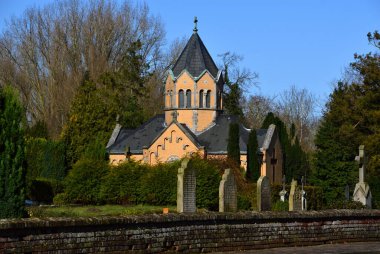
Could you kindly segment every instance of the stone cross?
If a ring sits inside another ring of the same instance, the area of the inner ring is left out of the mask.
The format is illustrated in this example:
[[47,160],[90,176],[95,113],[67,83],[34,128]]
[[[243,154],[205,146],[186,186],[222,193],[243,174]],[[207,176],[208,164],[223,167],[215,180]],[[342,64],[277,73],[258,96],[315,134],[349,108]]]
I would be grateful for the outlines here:
[[268,177],[266,176],[262,176],[258,179],[257,184],[257,203],[258,211],[270,211],[271,209],[271,195],[270,182]]
[[287,198],[287,194],[288,194],[285,187],[286,179],[285,175],[284,174],[282,179],[283,189],[280,191],[279,196],[280,194],[280,199],[282,202],[286,202],[285,201]]
[[219,212],[236,212],[237,210],[237,188],[233,173],[232,173],[230,169],[226,169],[222,177],[219,188]]
[[182,163],[180,168],[178,169],[177,182],[177,212],[182,213],[189,213],[196,212],[196,178],[195,169],[191,167],[188,167],[189,159],[185,158]]
[[359,183],[364,183],[365,177],[365,159],[364,145],[360,145],[359,148],[359,155],[355,157],[355,159],[359,164]]

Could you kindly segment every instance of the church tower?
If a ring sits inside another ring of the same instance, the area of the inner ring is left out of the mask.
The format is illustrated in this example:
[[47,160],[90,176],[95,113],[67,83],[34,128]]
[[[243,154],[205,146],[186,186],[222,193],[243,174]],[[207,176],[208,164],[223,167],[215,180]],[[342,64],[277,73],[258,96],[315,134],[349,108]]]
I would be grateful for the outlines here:
[[216,65],[198,34],[197,23],[197,18],[195,18],[193,33],[172,69],[169,70],[165,83],[165,90],[164,94],[165,102],[165,121],[168,126],[173,120],[174,115],[178,122],[184,124],[196,134],[200,133],[207,129],[213,125],[218,114],[222,111],[223,107],[222,96],[224,83],[221,72]]

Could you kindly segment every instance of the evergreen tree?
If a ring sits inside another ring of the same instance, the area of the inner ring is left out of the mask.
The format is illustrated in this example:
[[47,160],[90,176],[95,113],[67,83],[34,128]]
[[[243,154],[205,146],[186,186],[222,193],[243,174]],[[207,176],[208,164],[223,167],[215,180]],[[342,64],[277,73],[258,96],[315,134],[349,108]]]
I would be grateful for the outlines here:
[[25,174],[24,151],[25,147],[24,140],[25,112],[18,98],[19,97],[17,93],[9,87],[0,88],[0,218],[23,217],[25,214],[24,204],[25,200]]
[[228,66],[225,66],[224,74],[224,79],[228,92],[224,94],[223,105],[224,109],[226,110],[228,114],[238,116],[241,120],[244,116],[243,112],[242,107],[240,103],[240,100],[242,96],[242,91],[240,86],[238,83],[234,83],[230,81],[228,74]]
[[240,165],[240,155],[239,136],[239,124],[237,123],[231,123],[229,126],[229,133],[227,149],[227,157],[231,160],[235,162],[239,165]]
[[319,129],[316,136],[315,144],[317,148],[314,165],[315,169],[313,173],[313,181],[324,188],[326,202],[330,203],[344,198],[344,187],[348,184],[352,190],[358,179],[358,166],[354,160],[358,152],[358,146],[362,144],[365,145],[366,154],[369,159],[367,168],[368,172],[366,179],[369,182],[375,202],[380,202],[380,190],[378,183],[380,179],[380,137],[379,133],[380,127],[380,56],[377,54],[368,54],[364,56],[355,56],[356,61],[350,65],[358,77],[354,83],[347,83],[339,82],[331,95]]
[[126,128],[136,128],[145,120],[143,107],[142,107],[146,94],[146,90],[144,86],[147,66],[143,63],[139,51],[141,44],[137,41],[130,49],[124,64],[118,72],[104,74],[96,81],[89,79],[87,74],[78,90],[71,107],[69,120],[63,130],[62,139],[66,146],[66,156],[69,167],[77,161],[85,151],[87,146],[96,138],[105,146],[110,136],[118,118],[121,125]]
[[258,152],[258,144],[256,130],[252,129],[249,134],[248,142],[247,147],[247,165],[246,178],[250,180],[257,181],[261,174],[260,169],[257,152]]

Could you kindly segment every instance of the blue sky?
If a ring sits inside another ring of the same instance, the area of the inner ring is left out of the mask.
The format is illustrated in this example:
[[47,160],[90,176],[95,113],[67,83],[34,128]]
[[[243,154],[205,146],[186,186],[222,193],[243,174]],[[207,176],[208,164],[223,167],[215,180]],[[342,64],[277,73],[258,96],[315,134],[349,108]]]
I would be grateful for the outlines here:
[[[190,37],[192,33],[194,16],[198,17],[198,32],[215,61],[219,60],[217,55],[229,51],[242,55],[244,59],[241,65],[259,74],[259,88],[253,87],[248,91],[252,94],[275,95],[293,85],[299,88],[306,88],[324,102],[332,90],[332,83],[341,77],[345,67],[353,60],[353,53],[363,54],[375,49],[367,43],[366,34],[371,31],[380,30],[380,1],[374,0],[312,0],[308,1],[304,0],[237,0],[233,1],[221,0],[147,0],[151,13],[160,16],[165,26],[168,43],[178,37]],[[4,25],[4,20],[9,18],[13,15],[21,15],[26,8],[35,5],[39,6],[52,1],[48,0],[0,0],[0,30]]]

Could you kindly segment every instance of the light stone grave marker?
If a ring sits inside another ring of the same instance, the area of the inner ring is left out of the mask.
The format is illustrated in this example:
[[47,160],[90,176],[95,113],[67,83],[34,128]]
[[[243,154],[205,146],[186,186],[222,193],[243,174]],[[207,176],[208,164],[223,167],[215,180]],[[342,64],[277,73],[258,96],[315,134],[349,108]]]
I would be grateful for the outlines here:
[[230,169],[226,169],[222,177],[219,188],[219,212],[236,212],[237,210],[237,188],[234,176]]
[[356,184],[355,189],[353,195],[353,199],[354,201],[358,201],[360,202],[368,208],[372,208],[372,195],[369,186],[365,181],[365,174],[366,158],[364,149],[364,145],[360,145],[359,148],[359,154],[355,159],[359,164],[359,182]]
[[271,209],[271,192],[269,178],[266,176],[262,176],[258,179],[257,184],[257,203],[258,211],[270,211]]
[[177,212],[182,213],[189,213],[196,212],[196,176],[194,168],[188,168],[189,159],[185,158],[181,164],[181,168],[178,169],[177,180]]
[[288,195],[286,194],[288,194],[285,188],[286,180],[286,178],[284,174],[282,180],[283,188],[280,192],[279,194],[280,196],[280,200],[283,202],[285,202],[288,197],[287,197]]
[[291,188],[289,198],[289,211],[301,211],[302,209],[302,193],[298,186],[297,181],[293,179],[291,183]]

